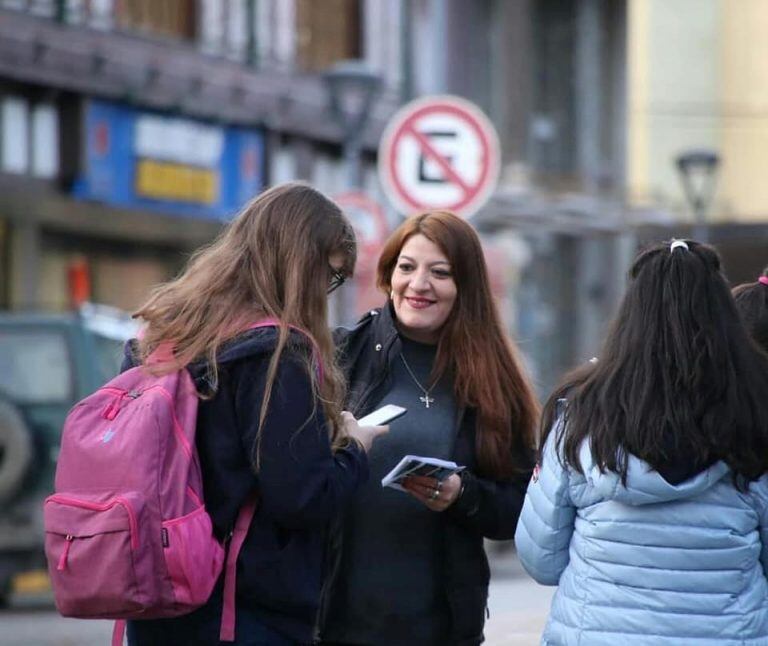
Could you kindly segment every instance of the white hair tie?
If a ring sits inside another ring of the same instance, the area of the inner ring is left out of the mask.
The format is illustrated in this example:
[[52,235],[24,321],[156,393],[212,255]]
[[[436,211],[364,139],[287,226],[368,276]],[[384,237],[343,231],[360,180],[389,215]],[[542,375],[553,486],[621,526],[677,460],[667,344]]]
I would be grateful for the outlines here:
[[689,247],[687,243],[683,240],[679,240],[673,239],[670,245],[670,254],[678,247],[683,248],[688,251]]

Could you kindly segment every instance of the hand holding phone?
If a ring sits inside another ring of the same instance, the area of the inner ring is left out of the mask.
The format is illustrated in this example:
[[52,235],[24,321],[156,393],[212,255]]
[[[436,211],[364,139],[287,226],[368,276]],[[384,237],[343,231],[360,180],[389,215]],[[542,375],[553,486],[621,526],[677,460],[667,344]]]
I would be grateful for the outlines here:
[[407,410],[406,408],[392,404],[388,404],[380,408],[361,418],[357,421],[360,426],[376,426],[385,425],[405,414]]
[[349,437],[357,441],[366,453],[369,452],[374,441],[378,436],[389,431],[389,427],[382,425],[373,426],[369,425],[361,426],[351,413],[347,411],[342,411],[341,416],[345,434]]

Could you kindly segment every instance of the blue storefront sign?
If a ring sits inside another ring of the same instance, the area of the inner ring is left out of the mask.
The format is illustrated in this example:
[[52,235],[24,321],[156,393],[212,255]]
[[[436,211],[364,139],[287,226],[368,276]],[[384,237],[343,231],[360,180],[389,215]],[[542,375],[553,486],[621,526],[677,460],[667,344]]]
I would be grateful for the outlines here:
[[87,103],[85,119],[85,151],[83,172],[73,188],[75,197],[100,201],[123,207],[154,210],[192,217],[223,219],[231,217],[264,186],[264,137],[260,130],[218,125],[190,119],[137,110],[120,104],[94,100]]

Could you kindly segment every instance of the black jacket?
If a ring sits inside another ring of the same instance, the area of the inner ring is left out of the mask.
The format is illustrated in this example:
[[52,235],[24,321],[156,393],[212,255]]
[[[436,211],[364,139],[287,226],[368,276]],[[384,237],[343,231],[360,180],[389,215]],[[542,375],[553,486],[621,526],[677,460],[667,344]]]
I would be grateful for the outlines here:
[[[249,331],[223,348],[218,355],[219,385],[213,396],[199,402],[196,441],[201,464],[206,507],[213,521],[215,533],[222,539],[234,525],[235,518],[246,497],[256,490],[260,503],[237,562],[237,607],[250,609],[268,626],[298,642],[311,642],[320,594],[324,538],[328,522],[349,499],[368,472],[366,455],[355,446],[332,453],[321,405],[314,400],[305,360],[311,349],[305,337],[293,332],[281,357],[261,438],[259,474],[255,474],[252,464],[269,361],[276,346],[278,332],[273,327]],[[200,392],[208,393],[205,364],[196,364],[189,367]],[[174,636],[184,631],[185,617],[160,622],[174,622]],[[148,626],[139,626],[151,644]],[[131,364],[129,351],[124,368]],[[220,597],[208,602],[221,604]]]
[[[445,526],[443,533],[447,599],[451,614],[453,642],[458,645],[472,645],[482,643],[490,573],[483,545],[483,537],[500,540],[513,538],[533,465],[533,452],[521,446],[514,456],[515,462],[523,466],[522,474],[509,481],[496,481],[476,476],[477,468],[475,446],[476,411],[471,408],[458,410],[453,460],[467,468],[463,476],[464,491],[458,500],[444,512]],[[346,376],[349,390],[347,408],[358,417],[370,412],[388,389],[392,365],[400,353],[401,344],[390,309],[386,307],[366,314],[353,329],[338,329],[335,336],[340,353],[341,366]],[[338,556],[343,548],[339,524],[331,533],[329,544],[329,574],[321,603],[320,622],[320,636],[325,618],[343,616],[344,609],[335,606],[332,585],[335,571],[341,566]]]

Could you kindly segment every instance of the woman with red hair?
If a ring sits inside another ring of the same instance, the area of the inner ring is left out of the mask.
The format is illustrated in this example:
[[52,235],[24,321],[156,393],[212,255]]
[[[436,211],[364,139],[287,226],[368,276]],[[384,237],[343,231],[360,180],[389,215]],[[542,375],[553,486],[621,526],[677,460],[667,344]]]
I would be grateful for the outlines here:
[[[466,221],[448,212],[429,212],[407,219],[386,242],[378,264],[377,285],[389,297],[385,306],[364,316],[355,328],[337,332],[342,367],[348,382],[347,407],[357,418],[387,403],[407,407],[408,413],[390,424],[390,432],[373,447],[369,456],[371,476],[330,534],[328,572],[320,614],[320,638],[324,644],[412,645],[479,644],[483,639],[489,572],[482,539],[512,539],[533,465],[533,440],[538,411],[537,402],[513,345],[504,330],[491,293],[486,265],[478,236]],[[431,477],[410,477],[405,482],[406,494],[381,486],[380,479],[408,454],[452,460],[466,468],[441,482]]]

